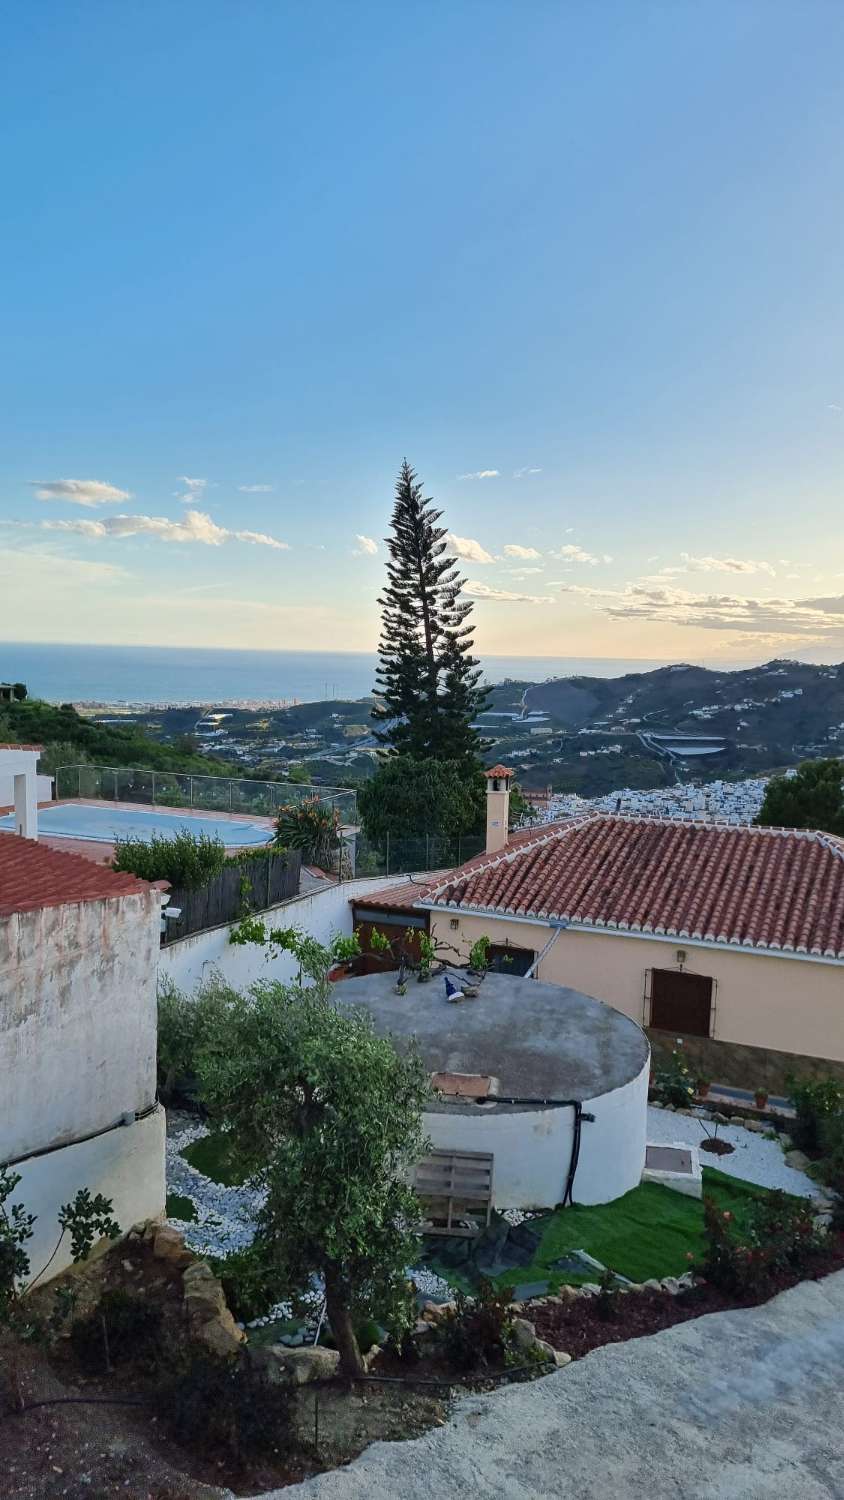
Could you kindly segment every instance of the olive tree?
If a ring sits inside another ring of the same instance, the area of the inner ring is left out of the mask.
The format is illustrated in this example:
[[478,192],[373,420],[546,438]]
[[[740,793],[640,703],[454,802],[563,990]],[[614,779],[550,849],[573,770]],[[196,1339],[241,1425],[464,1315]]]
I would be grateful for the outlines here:
[[244,993],[224,990],[224,1004],[214,1009],[197,1063],[203,1100],[213,1117],[227,1131],[233,1158],[266,1191],[256,1240],[276,1283],[291,1292],[305,1292],[315,1271],[324,1278],[327,1311],[344,1373],[354,1376],[364,1368],[353,1325],[353,1313],[364,1308],[398,1307],[405,1292],[405,1270],[415,1252],[420,1211],[414,1192],[406,1185],[410,1169],[426,1149],[420,1115],[430,1091],[427,1075],[415,1051],[400,1054],[389,1040],[377,1036],[365,1011],[332,1002],[325,984],[290,985],[264,981]]

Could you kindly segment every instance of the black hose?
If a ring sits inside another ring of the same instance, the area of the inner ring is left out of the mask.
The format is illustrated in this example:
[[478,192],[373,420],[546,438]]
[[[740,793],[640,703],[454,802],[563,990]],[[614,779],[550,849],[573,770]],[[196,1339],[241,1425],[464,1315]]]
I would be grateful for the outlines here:
[[583,1113],[581,1103],[575,1102],[573,1106],[574,1110],[574,1126],[572,1151],[567,1179],[562,1203],[563,1207],[573,1204],[573,1187],[579,1159],[581,1143]]

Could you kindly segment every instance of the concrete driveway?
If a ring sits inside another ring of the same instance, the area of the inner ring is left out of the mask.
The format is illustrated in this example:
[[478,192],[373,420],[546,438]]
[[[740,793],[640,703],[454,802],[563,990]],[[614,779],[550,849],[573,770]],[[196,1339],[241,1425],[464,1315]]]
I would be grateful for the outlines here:
[[448,1425],[409,1443],[374,1444],[351,1465],[273,1494],[280,1500],[447,1500],[462,1495],[490,1500],[621,1500],[642,1496],[652,1500],[766,1500],[840,1500],[844,1495],[844,1271],[817,1283],[804,1283],[761,1307],[703,1317],[646,1338],[602,1348],[544,1380],[461,1401]]

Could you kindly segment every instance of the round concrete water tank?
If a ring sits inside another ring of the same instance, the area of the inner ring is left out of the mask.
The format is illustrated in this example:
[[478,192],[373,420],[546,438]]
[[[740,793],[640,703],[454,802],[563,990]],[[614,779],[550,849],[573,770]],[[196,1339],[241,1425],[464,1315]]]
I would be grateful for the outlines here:
[[[425,1127],[435,1149],[493,1154],[493,1201],[496,1208],[547,1208],[563,1201],[575,1165],[571,1196],[576,1204],[609,1202],[639,1184],[644,1165],[650,1047],[640,1026],[605,1003],[568,988],[500,974],[487,974],[476,998],[449,1003],[442,976],[421,984],[410,974],[405,996],[395,994],[395,972],[347,979],[336,987],[334,999],[367,1009],[380,1035],[390,1035],[399,1049],[414,1039],[424,1062],[442,1091],[425,1114]],[[449,976],[457,985],[464,976],[454,970]]]

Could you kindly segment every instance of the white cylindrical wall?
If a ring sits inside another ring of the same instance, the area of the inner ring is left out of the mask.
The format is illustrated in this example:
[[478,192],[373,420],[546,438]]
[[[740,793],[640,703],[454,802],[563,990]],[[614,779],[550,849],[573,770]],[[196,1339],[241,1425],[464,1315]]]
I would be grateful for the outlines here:
[[[61,1234],[56,1218],[62,1205],[72,1200],[80,1188],[88,1188],[92,1197],[100,1192],[113,1203],[113,1215],[124,1235],[138,1221],[163,1216],[165,1205],[165,1112],[160,1106],[145,1117],[130,1124],[115,1128],[93,1138],[30,1158],[10,1168],[22,1178],[6,1206],[7,1213],[12,1203],[23,1203],[27,1212],[36,1215],[32,1239],[24,1246],[30,1261],[30,1280],[39,1274],[49,1261]],[[55,1258],[50,1264],[47,1281],[71,1264],[70,1240],[66,1234]]]
[[644,1169],[647,1131],[647,1103],[650,1062],[649,1057],[637,1077],[621,1087],[584,1103],[584,1111],[595,1114],[595,1121],[583,1123],[580,1156],[575,1183],[574,1198],[575,1203],[594,1204],[612,1201],[639,1184]]
[[[425,1113],[424,1126],[435,1149],[491,1152],[493,1156],[493,1200],[495,1208],[548,1208],[562,1202],[574,1143],[574,1110],[569,1107],[508,1110],[480,1107]],[[583,1103],[584,1112],[595,1115],[594,1121],[583,1121],[579,1159],[574,1186],[574,1203],[594,1204],[612,1201],[639,1185],[645,1161],[647,1093],[649,1066],[647,1062],[637,1077],[624,1086]]]

